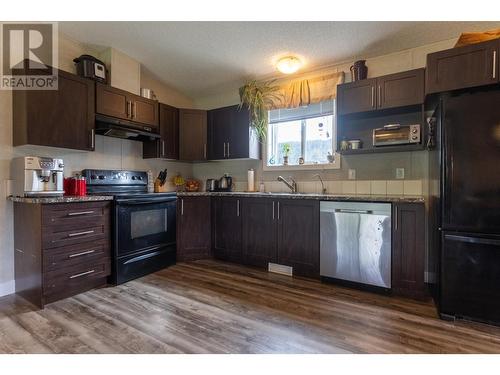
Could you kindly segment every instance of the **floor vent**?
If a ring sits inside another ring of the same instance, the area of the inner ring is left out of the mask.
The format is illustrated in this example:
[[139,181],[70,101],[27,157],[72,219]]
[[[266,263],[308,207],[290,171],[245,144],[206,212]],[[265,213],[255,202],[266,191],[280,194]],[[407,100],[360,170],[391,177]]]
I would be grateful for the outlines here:
[[289,276],[293,276],[293,267],[272,263],[268,263],[268,271],[271,272],[285,275]]

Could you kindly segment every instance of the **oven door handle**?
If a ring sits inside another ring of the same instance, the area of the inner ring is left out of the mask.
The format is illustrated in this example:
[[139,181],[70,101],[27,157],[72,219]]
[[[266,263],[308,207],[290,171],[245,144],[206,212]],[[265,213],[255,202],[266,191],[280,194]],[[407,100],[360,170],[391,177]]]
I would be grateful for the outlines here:
[[159,199],[139,200],[116,200],[116,203],[122,205],[136,205],[153,204],[175,202],[177,198],[167,198],[163,199]]

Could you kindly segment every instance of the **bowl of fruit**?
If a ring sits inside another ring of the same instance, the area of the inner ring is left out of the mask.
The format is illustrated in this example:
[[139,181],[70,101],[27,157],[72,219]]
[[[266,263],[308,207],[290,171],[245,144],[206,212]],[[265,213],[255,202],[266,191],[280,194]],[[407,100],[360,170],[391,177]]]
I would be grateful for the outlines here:
[[191,192],[195,192],[199,191],[200,186],[200,182],[198,180],[192,179],[188,179],[185,183],[185,187],[186,191]]

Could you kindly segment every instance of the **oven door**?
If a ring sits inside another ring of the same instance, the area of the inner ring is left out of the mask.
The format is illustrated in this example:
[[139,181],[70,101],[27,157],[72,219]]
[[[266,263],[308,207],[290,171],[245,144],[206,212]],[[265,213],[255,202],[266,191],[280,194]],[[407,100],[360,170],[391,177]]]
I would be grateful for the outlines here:
[[117,258],[133,254],[150,251],[151,249],[175,245],[176,239],[176,197],[150,197],[152,198],[124,199],[117,199],[115,208],[116,212],[115,219],[115,253]]

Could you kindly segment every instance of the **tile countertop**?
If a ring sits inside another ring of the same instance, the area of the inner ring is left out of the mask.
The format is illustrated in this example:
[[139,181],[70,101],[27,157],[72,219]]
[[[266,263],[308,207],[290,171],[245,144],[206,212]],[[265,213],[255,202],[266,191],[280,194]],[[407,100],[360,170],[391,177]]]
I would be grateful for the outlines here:
[[350,195],[328,194],[304,193],[299,193],[295,194],[291,193],[277,193],[267,192],[263,193],[259,192],[180,192],[176,194],[180,197],[199,196],[219,196],[242,197],[276,198],[297,199],[312,199],[326,201],[350,201],[373,202],[385,202],[418,203],[424,203],[426,199],[422,196],[407,196],[399,195],[395,196],[391,195]]
[[70,196],[48,197],[18,197],[10,196],[6,198],[14,202],[26,203],[37,204],[45,204],[68,203],[90,202],[95,201],[109,201],[113,200],[113,196],[102,196],[92,195],[90,196],[81,196],[83,197],[75,196]]

